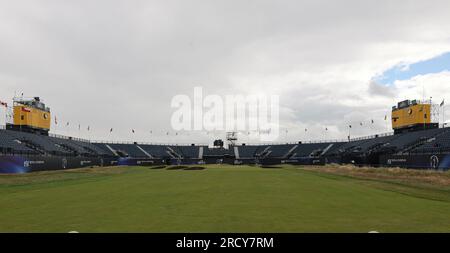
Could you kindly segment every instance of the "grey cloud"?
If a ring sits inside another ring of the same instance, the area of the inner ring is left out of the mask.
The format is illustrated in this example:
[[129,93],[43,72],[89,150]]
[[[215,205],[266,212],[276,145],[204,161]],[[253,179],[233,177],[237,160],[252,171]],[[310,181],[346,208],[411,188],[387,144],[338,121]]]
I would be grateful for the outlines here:
[[390,98],[394,98],[396,95],[396,90],[394,86],[388,86],[381,84],[377,83],[377,82],[372,80],[369,84],[369,93],[374,95],[390,97]]
[[[148,141],[177,141],[163,134],[170,129],[170,99],[177,94],[192,95],[194,86],[203,86],[206,92],[221,95],[259,91],[281,93],[282,105],[286,109],[281,120],[293,133],[304,125],[315,126],[327,125],[336,127],[335,138],[346,136],[345,122],[362,120],[359,115],[382,115],[395,101],[390,90],[368,81],[382,68],[417,53],[422,56],[421,51],[450,49],[450,40],[446,34],[450,27],[449,1],[405,1],[399,2],[385,1],[194,1],[54,1],[0,1],[0,89],[1,99],[11,98],[15,90],[43,97],[59,118],[92,126],[98,139],[142,139]],[[209,142],[211,137],[194,135],[178,137],[184,141]],[[65,129],[59,126],[54,130],[59,133],[77,135],[76,129]],[[397,45],[410,45],[410,51],[399,52]],[[118,130],[112,137],[108,131],[111,126]],[[129,133],[131,127],[139,130],[133,137]],[[376,130],[368,130],[360,134],[368,134]],[[152,136],[148,134],[149,130],[156,131]]]

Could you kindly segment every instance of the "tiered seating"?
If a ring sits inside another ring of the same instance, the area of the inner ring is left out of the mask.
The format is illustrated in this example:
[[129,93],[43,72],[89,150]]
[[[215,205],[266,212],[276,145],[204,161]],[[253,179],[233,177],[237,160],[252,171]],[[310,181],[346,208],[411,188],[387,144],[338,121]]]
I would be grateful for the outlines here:
[[283,145],[271,145],[268,151],[271,153],[268,153],[268,157],[281,158],[287,155],[290,150],[295,147],[295,144],[287,144]]
[[270,147],[270,145],[262,145],[260,146],[259,146],[255,153],[255,156],[258,157],[259,157],[266,154],[267,153],[269,153]]
[[54,137],[49,137],[51,141],[61,146],[62,147],[75,152],[80,155],[89,156],[104,156],[109,154],[109,153],[98,147],[88,142],[81,141],[69,139]]
[[347,152],[352,149],[359,146],[369,140],[358,140],[356,141],[347,142],[340,144],[342,145],[337,145],[331,148],[327,153],[327,155],[336,155],[341,154]]
[[[331,154],[336,154],[337,151],[345,144],[347,143],[343,142],[337,142],[335,143],[327,143],[332,145],[331,146],[331,147],[327,150],[325,154],[324,154],[325,156]],[[326,148],[329,146],[325,147]]]
[[261,146],[249,145],[245,145],[243,146],[236,146],[238,147],[239,157],[242,158],[254,158],[257,151],[260,147]]
[[[369,155],[375,151],[390,154],[399,152],[426,153],[450,153],[450,128],[431,129],[400,134],[339,143],[315,143],[272,145],[249,145],[237,146],[240,158],[248,159],[255,158],[302,158],[322,155],[326,157],[353,156],[359,157]],[[85,141],[61,137],[46,136],[24,132],[8,130],[0,130],[0,154],[11,154],[73,156],[127,156],[146,159],[150,156],[156,158],[198,158],[200,153],[200,146],[193,146],[134,144],[120,144],[92,143]],[[210,148],[203,145],[203,157],[216,157],[227,156],[234,157],[235,146],[229,149],[219,148]]]
[[330,143],[309,143],[307,144],[299,144],[298,147],[294,150],[292,158],[308,157],[310,156],[314,153],[312,152],[320,152],[320,153],[330,145]]
[[363,153],[368,151],[374,147],[381,145],[387,142],[388,142],[394,138],[396,137],[394,136],[387,136],[383,137],[378,137],[370,139],[365,142],[361,143],[357,148],[358,151]]
[[168,151],[167,146],[163,145],[155,145],[139,144],[139,146],[152,156],[156,158],[166,158],[171,156],[168,153]]
[[74,153],[69,151],[54,143],[50,141],[49,137],[30,133],[22,132],[17,131],[5,130],[5,132],[16,140],[18,140],[23,143],[28,147],[37,151],[43,152],[54,155],[73,155]]
[[111,148],[117,151],[119,151],[128,155],[131,157],[141,158],[142,157],[148,157],[147,155],[134,144],[108,144]]
[[80,146],[75,143],[74,141],[60,138],[49,137],[52,142],[57,144],[70,152],[71,151],[81,155],[90,155],[90,153],[86,150]]
[[347,151],[358,153],[366,153],[373,149],[375,149],[387,143],[396,138],[398,137],[394,135],[389,136],[377,137],[365,140],[362,142],[358,142],[358,145],[357,145],[353,147],[349,150]]
[[235,151],[222,148],[204,148],[204,151],[203,156],[234,156],[234,152]]
[[101,156],[105,156],[110,155],[111,152],[106,151],[98,147],[92,143],[88,142],[76,141],[72,141],[79,145],[83,147],[85,149],[89,151],[91,151]]
[[411,152],[416,153],[446,153],[450,152],[450,128],[449,131],[447,131],[443,133],[439,137],[428,142],[426,142],[422,145],[416,148]]
[[29,148],[25,145],[19,142],[17,139],[10,135],[4,130],[0,130],[0,149],[2,153],[13,154],[37,154],[39,153],[34,150]]
[[410,145],[417,143],[419,141],[424,141],[444,131],[446,129],[429,129],[431,130],[426,130],[406,133],[398,135],[395,135],[395,137],[388,141],[383,147],[390,148],[388,147],[395,148],[396,151],[400,151],[404,149]]
[[181,154],[183,158],[198,158],[199,156],[199,147],[197,146],[171,146],[172,149],[176,150],[178,154]]
[[105,155],[111,156],[115,156],[115,155],[106,145],[108,144],[102,143],[92,143],[92,146],[96,148],[95,149],[100,153],[101,151],[101,153],[105,153]]

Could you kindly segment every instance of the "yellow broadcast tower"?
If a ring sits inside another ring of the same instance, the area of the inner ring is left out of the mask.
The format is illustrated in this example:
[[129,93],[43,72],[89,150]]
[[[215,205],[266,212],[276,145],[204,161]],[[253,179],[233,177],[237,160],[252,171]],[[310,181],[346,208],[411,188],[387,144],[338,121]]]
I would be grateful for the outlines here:
[[434,111],[435,105],[433,105],[431,101],[407,100],[400,102],[392,108],[392,127],[395,133],[401,133],[411,131],[427,129],[435,128],[439,128],[439,122],[435,121],[439,118],[434,116]]
[[50,130],[51,120],[51,113],[49,108],[41,101],[39,97],[35,97],[30,99],[24,98],[14,98],[13,103],[13,123],[7,124],[7,129],[36,133],[40,134],[47,135]]

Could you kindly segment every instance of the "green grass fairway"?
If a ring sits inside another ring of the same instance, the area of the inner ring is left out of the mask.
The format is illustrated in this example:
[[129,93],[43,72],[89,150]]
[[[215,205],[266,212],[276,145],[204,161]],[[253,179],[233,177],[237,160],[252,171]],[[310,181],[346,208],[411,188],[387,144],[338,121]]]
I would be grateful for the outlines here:
[[450,232],[450,189],[446,187],[413,186],[402,182],[362,179],[317,171],[305,170],[300,167],[286,166],[278,168],[264,168],[245,166],[214,165],[202,170],[188,170],[140,167],[121,167],[34,173],[19,175],[0,175],[0,232],[66,232],[74,230],[81,232],[365,232],[375,230],[381,232]]

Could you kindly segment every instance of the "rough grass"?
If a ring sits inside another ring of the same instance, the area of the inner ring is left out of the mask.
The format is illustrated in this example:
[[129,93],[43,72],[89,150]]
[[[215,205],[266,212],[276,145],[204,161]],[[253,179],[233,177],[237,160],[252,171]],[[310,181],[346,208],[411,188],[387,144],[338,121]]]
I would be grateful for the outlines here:
[[450,201],[450,172],[446,172],[431,170],[421,170],[398,168],[385,168],[359,167],[351,165],[341,165],[334,164],[325,166],[308,166],[302,167],[302,169],[316,174],[322,176],[330,178],[334,176],[351,178],[358,182],[372,187],[389,191],[394,191],[403,194],[421,198],[443,201]]
[[171,166],[98,168],[13,175],[0,175],[0,232],[65,232],[74,230],[82,232],[365,232],[374,230],[382,232],[450,232],[450,194],[444,179],[435,179],[449,176],[443,172],[435,174],[424,171],[385,170],[375,171],[371,169],[333,166],[323,167],[283,166],[271,169],[247,166],[208,165],[199,170],[188,170],[199,166],[188,166],[182,169],[170,170]]
[[428,170],[407,169],[399,168],[383,168],[363,167],[359,167],[352,165],[343,165],[331,164],[333,165],[304,167],[304,169],[317,171],[341,175],[345,175],[359,178],[378,179],[391,181],[390,180],[414,184],[423,184],[448,187],[450,185],[450,171],[442,172],[444,171]]

